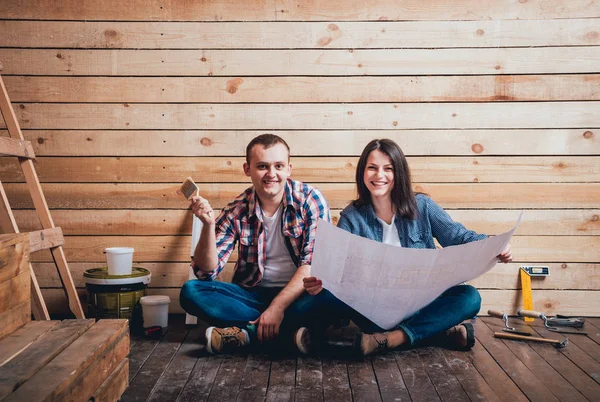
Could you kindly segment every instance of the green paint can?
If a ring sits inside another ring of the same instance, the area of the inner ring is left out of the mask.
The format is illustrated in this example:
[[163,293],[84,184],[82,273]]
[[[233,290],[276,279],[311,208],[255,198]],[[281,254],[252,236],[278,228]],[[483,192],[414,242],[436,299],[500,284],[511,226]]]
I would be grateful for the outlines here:
[[146,293],[147,284],[151,281],[151,272],[145,268],[137,267],[132,267],[132,273],[128,275],[109,275],[106,267],[98,268],[89,269],[84,272],[84,279],[88,293],[88,317],[99,319],[130,319],[130,328],[134,329],[141,325],[141,313],[140,300]]

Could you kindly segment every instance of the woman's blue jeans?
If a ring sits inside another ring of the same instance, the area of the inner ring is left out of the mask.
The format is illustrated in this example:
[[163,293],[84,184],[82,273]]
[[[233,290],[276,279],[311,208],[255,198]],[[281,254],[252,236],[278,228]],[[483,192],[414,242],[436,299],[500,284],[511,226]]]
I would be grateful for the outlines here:
[[[477,314],[481,305],[481,298],[477,289],[469,285],[458,285],[450,288],[443,293],[431,303],[397,325],[393,328],[388,330],[402,329],[408,336],[410,345],[418,345],[432,339],[437,335],[467,319],[471,318]],[[370,333],[386,331],[338,299],[324,288],[318,295],[314,296],[318,301],[314,306],[314,308],[329,316],[350,319],[364,332]]]
[[[244,288],[235,284],[216,281],[189,280],[183,285],[180,295],[180,304],[187,313],[198,317],[211,325],[222,327],[236,326],[248,330],[253,338],[253,327],[249,326],[249,322],[257,319],[269,306],[271,302],[282,289],[281,287],[273,288],[262,287]],[[305,292],[286,309],[280,329],[280,334],[290,334],[300,327],[308,327],[312,330],[322,330],[323,322],[329,318],[316,313],[319,300],[309,295]]]

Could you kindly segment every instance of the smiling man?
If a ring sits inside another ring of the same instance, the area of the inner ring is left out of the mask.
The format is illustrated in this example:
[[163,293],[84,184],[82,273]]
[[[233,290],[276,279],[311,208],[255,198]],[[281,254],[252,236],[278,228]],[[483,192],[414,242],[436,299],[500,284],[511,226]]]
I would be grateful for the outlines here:
[[[202,233],[195,250],[192,266],[198,279],[186,282],[181,290],[180,302],[185,311],[213,325],[206,330],[207,350],[211,353],[227,352],[256,341],[262,343],[278,340],[278,345],[294,344],[301,353],[307,353],[310,345],[309,323],[318,326],[318,320],[307,318],[313,306],[313,298],[304,292],[303,279],[309,276],[318,218],[330,221],[330,212],[324,196],[316,189],[290,178],[292,168],[289,147],[283,139],[273,134],[263,134],[251,140],[246,149],[245,175],[251,178],[253,185],[241,194],[221,212],[218,218],[214,218],[212,208],[207,200],[199,196],[191,198],[191,209],[203,224]],[[237,242],[238,256],[232,283],[213,281],[223,269]]]

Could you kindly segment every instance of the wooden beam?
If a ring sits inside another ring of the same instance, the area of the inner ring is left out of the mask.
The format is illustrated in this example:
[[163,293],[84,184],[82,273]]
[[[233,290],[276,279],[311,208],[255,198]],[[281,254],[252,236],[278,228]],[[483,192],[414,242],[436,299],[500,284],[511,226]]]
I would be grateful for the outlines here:
[[[431,155],[479,156],[488,155],[600,155],[600,143],[597,139],[600,131],[592,128],[577,129],[525,129],[421,130],[284,130],[276,132],[291,146],[293,163],[296,156],[359,156],[366,144],[374,138],[389,138],[400,144],[406,156]],[[166,130],[27,130],[23,133],[33,145],[37,156],[108,156],[112,157],[139,156],[244,156],[246,145],[262,131],[248,130]],[[0,133],[7,136],[6,131]]]
[[35,159],[35,155],[30,141],[25,141],[25,140],[2,137],[0,137],[0,155],[9,156],[15,156],[23,158],[31,159]]
[[20,49],[0,49],[0,58],[6,62],[5,74],[16,75],[151,76],[320,76],[407,75],[556,74],[597,72],[600,56],[599,46],[575,46],[571,47],[419,49],[398,49],[391,52],[387,49],[329,50],[134,50]]
[[[41,188],[35,168],[32,159],[18,158],[27,184],[28,190],[42,225],[43,229],[51,229],[55,227],[47,205],[45,197]],[[84,318],[84,314],[77,296],[64,254],[61,246],[51,250],[54,259],[65,291],[67,292],[69,304],[71,310],[77,318]],[[11,138],[24,140],[20,127],[10,101],[2,78],[0,76],[0,108]],[[34,291],[34,313],[38,314],[46,311],[43,300],[37,290],[37,281],[32,270],[31,277]],[[13,231],[18,232],[17,227]]]
[[398,21],[356,22],[347,21],[305,22],[291,22],[283,24],[274,24],[270,22],[196,22],[74,21],[1,21],[0,28],[12,34],[0,36],[0,47],[27,48],[142,49],[258,49],[281,48],[291,49],[330,48],[380,48],[393,49],[402,48],[554,46],[600,45],[600,37],[594,33],[600,29],[599,20],[588,18],[563,18],[565,19],[541,20],[440,21]]
[[493,103],[397,103],[317,104],[43,104],[39,103],[18,105],[18,116],[25,129],[155,129],[266,130],[338,129],[345,130],[382,129],[391,131],[405,129],[442,129],[583,128],[598,127],[600,123],[596,110],[600,110],[600,101],[583,102],[515,102]]
[[62,231],[60,227],[56,227],[54,228],[30,232],[29,234],[30,246],[30,253],[53,248],[64,245],[64,240]]
[[[449,209],[562,209],[573,208],[582,209],[597,208],[600,197],[600,183],[422,183],[416,182],[412,184],[416,191],[428,194],[443,207]],[[43,185],[52,209],[188,209],[190,204],[177,192],[181,184],[177,183],[143,184],[133,183],[90,184],[86,183],[75,183],[69,184],[50,183]],[[200,193],[209,200],[213,208],[222,208],[249,187],[247,183],[199,183]],[[355,183],[316,183],[316,187],[323,192],[331,208],[345,208],[351,200],[356,198]],[[33,207],[25,184],[4,184],[13,208],[24,209]]]
[[396,0],[357,0],[315,1],[307,2],[300,0],[288,1],[266,0],[255,2],[249,2],[244,0],[177,3],[164,3],[156,1],[133,0],[126,3],[116,0],[104,0],[102,8],[93,0],[63,0],[60,7],[41,7],[45,3],[39,0],[22,0],[17,3],[9,2],[1,2],[0,19],[84,20],[157,21],[327,21],[335,20],[358,21],[421,20],[483,20],[526,19],[591,18],[600,17],[600,6],[595,2],[576,0],[566,2],[562,0],[549,0],[542,2],[511,3],[507,4],[493,0],[458,0],[451,2],[425,2],[418,0],[403,1],[400,8]]

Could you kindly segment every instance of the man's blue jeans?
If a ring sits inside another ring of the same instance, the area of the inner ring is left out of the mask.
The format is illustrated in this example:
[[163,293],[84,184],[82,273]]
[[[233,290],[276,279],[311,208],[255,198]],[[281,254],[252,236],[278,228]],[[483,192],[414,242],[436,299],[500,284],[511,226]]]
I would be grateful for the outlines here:
[[[444,292],[431,303],[388,331],[402,329],[408,336],[410,345],[417,345],[432,340],[434,336],[443,332],[467,319],[471,318],[477,314],[481,305],[481,298],[479,292],[473,287],[469,285],[458,285],[450,288]],[[320,293],[313,297],[319,301],[311,306],[322,314],[333,317],[350,319],[364,332],[370,333],[386,331],[338,299],[324,288]]]
[[[219,327],[235,326],[249,330],[251,337],[255,336],[252,326],[248,326],[249,322],[257,319],[269,306],[271,302],[282,289],[281,287],[273,288],[261,287],[243,288],[235,284],[216,281],[189,280],[183,285],[180,295],[180,304],[186,312],[197,317],[210,324]],[[304,293],[286,309],[283,321],[280,327],[280,335],[291,334],[300,327],[305,326],[313,330],[323,330],[322,323],[325,317],[314,313],[317,311],[316,306],[319,300],[309,295]]]

